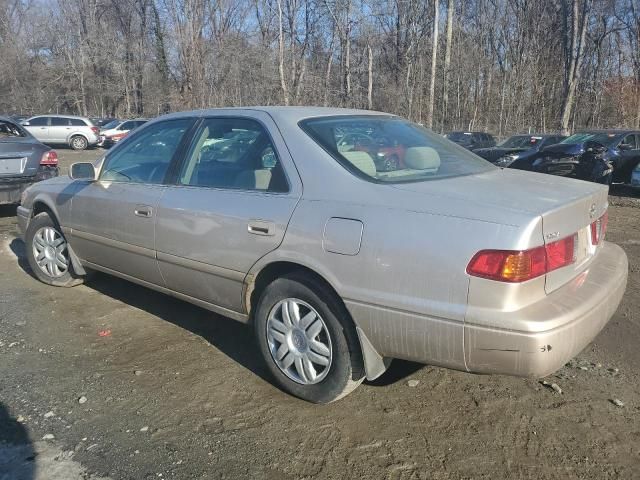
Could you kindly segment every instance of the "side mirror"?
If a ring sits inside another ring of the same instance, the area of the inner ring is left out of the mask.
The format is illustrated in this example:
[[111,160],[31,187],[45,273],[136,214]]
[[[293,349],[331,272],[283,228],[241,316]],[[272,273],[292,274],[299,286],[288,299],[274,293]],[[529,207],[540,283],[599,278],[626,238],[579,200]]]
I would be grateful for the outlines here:
[[93,164],[88,162],[79,162],[71,165],[69,176],[75,180],[89,180],[94,181],[96,178],[96,172]]
[[20,125],[25,126],[30,126],[30,122],[26,121],[24,121],[20,123],[22,124]]
[[618,146],[619,150],[623,151],[627,151],[632,150],[632,146],[629,144],[623,143]]

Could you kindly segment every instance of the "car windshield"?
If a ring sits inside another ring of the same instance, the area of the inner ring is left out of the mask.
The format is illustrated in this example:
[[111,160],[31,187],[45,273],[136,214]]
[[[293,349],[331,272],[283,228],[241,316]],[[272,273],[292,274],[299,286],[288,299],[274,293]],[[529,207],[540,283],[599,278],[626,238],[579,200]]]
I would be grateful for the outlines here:
[[488,162],[434,133],[418,125],[397,117],[365,115],[315,118],[303,121],[300,125],[304,131],[352,173],[372,181],[384,183],[394,183],[426,180],[485,172],[495,168]]
[[604,145],[608,145],[614,142],[618,135],[614,133],[598,132],[579,132],[565,139],[560,143],[567,144],[579,144],[583,143],[587,141],[592,141]]
[[102,129],[106,130],[109,129],[115,128],[122,122],[118,120],[114,120],[112,121],[111,121],[102,126]]
[[472,133],[468,132],[452,132],[444,136],[448,139],[456,143],[461,144],[466,144],[471,143],[472,137]]
[[506,148],[530,148],[538,144],[542,141],[542,137],[523,135],[517,135],[511,137],[507,139],[499,145],[499,147]]

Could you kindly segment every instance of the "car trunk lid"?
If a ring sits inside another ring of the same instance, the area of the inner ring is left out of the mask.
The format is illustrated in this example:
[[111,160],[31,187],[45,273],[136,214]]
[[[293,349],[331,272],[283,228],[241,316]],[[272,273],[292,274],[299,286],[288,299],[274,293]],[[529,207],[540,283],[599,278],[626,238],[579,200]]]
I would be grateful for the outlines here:
[[509,212],[517,211],[542,217],[542,238],[533,239],[533,245],[548,244],[575,234],[579,235],[575,243],[576,261],[571,265],[547,273],[545,291],[550,293],[579,274],[587,268],[597,249],[590,244],[590,225],[606,212],[608,205],[608,190],[606,186],[598,184],[548,175],[509,169],[496,169],[482,174],[457,177],[440,181],[397,184],[396,188],[422,193],[442,199],[450,199],[449,206],[443,213],[449,213],[452,209],[462,213],[464,205],[473,206],[473,218],[478,218],[478,207],[485,207],[487,219],[494,221],[503,211],[503,217],[507,218]]

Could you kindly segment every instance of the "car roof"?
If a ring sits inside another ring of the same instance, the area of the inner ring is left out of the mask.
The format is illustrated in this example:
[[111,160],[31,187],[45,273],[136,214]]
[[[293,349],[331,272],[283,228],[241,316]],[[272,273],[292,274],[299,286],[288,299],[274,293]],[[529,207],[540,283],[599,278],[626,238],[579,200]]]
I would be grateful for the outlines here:
[[46,117],[65,118],[74,119],[91,120],[87,117],[77,116],[73,115],[55,114],[38,114],[40,115],[36,115],[29,117],[29,119],[41,117]]
[[640,133],[640,130],[630,129],[582,129],[575,132],[573,134],[582,133],[602,133],[619,135],[631,133]]
[[172,113],[158,118],[173,118],[197,116],[200,117],[233,112],[233,111],[244,112],[250,111],[266,113],[275,118],[281,118],[290,121],[299,121],[310,118],[352,115],[383,116],[395,116],[389,113],[367,110],[327,107],[305,106],[248,106],[246,107],[234,107],[216,108]]

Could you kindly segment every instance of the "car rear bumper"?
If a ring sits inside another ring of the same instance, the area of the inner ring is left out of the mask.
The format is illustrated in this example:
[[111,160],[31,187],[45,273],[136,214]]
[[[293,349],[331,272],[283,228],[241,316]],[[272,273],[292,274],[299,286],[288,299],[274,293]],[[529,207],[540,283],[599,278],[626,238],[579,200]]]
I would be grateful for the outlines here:
[[36,175],[24,176],[0,177],[0,204],[16,204],[20,203],[21,195],[24,190],[35,182],[59,175],[57,167],[51,169],[51,171],[40,170]]
[[[512,330],[506,327],[475,325],[472,319],[466,318],[464,329],[464,341],[465,363],[468,370],[479,373],[495,373],[531,377],[543,377],[557,370],[589,344],[599,333],[617,309],[626,288],[628,265],[626,254],[619,246],[606,242],[588,269],[570,282],[546,296],[543,300],[514,313],[518,318],[518,324],[528,325],[529,331]],[[552,329],[545,330],[544,325],[554,324]]]

